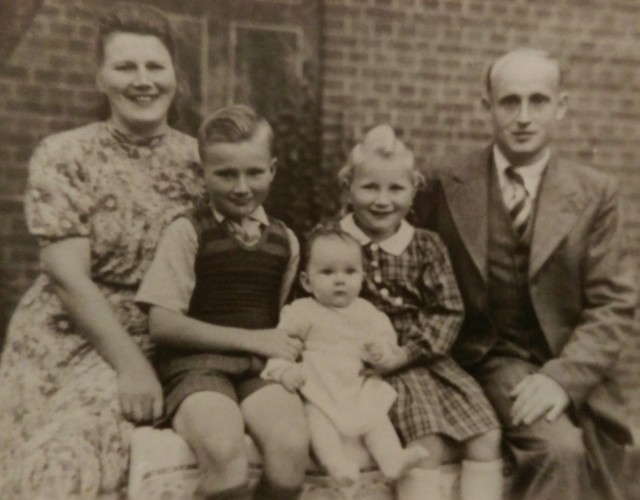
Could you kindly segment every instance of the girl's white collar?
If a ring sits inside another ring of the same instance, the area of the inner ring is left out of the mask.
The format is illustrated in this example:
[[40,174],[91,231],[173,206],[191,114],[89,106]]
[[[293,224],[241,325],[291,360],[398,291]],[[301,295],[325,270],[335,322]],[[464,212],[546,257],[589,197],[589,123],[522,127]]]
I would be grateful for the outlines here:
[[[400,225],[399,229],[392,235],[386,239],[377,243],[380,248],[391,255],[398,256],[403,253],[412,240],[415,232],[415,228],[403,219]],[[349,214],[340,221],[340,225],[343,230],[353,236],[360,244],[364,246],[372,242],[371,238],[364,233],[357,225],[352,214]]]

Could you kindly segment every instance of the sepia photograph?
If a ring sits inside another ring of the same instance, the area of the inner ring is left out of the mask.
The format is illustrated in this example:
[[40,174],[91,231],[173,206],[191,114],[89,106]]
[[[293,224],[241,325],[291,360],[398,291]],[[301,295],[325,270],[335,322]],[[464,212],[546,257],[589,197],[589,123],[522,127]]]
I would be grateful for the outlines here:
[[0,0],[0,379],[0,499],[17,500],[636,500],[640,493],[640,0]]

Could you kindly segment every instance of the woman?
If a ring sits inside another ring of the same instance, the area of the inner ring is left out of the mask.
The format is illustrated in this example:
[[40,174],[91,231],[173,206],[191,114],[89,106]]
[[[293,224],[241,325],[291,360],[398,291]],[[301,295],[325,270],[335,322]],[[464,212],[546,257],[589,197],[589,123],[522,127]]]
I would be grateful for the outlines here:
[[119,5],[102,19],[99,29],[97,85],[109,103],[109,119],[48,137],[38,147],[32,156],[26,199],[27,223],[41,246],[42,273],[20,303],[8,328],[5,350],[0,361],[0,498],[91,498],[124,496],[128,455],[128,437],[134,423],[152,422],[162,413],[162,391],[147,356],[150,346],[146,317],[133,303],[134,294],[150,261],[163,228],[178,213],[191,207],[202,193],[195,140],[169,127],[167,120],[176,96],[177,82],[174,60],[175,48],[168,21],[157,9],[135,4]]

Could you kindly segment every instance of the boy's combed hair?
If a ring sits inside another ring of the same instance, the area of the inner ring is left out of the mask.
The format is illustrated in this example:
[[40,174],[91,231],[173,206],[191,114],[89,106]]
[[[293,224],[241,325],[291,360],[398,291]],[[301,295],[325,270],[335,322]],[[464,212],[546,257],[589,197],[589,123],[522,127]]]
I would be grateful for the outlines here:
[[318,240],[323,239],[333,238],[355,246],[362,252],[362,247],[356,238],[342,229],[338,223],[333,222],[316,225],[306,236],[302,254],[302,269],[306,268],[309,262],[312,250],[314,245]]
[[240,143],[251,139],[262,128],[265,132],[270,152],[272,150],[273,136],[273,132],[271,127],[267,120],[260,116],[250,107],[243,105],[232,105],[220,109],[205,118],[198,131],[198,141],[201,158],[204,158],[204,154],[206,147],[219,143]]
[[339,183],[342,189],[348,189],[354,177],[356,169],[375,159],[382,159],[394,164],[401,168],[405,168],[410,171],[415,187],[421,187],[424,182],[424,176],[416,169],[414,156],[410,149],[397,137],[392,127],[386,124],[382,124],[374,127],[366,133],[362,141],[355,145],[351,151],[344,167],[339,171],[338,176]]

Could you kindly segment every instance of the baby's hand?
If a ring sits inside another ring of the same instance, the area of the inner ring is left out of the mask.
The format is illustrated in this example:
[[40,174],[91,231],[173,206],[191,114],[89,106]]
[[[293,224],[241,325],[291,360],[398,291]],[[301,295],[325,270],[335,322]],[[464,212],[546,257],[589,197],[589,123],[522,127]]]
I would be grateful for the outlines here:
[[392,372],[404,366],[408,361],[407,356],[403,349],[396,345],[375,341],[366,341],[363,346],[363,360],[371,366],[361,372],[365,375],[381,375]]
[[290,367],[285,370],[282,374],[280,380],[281,384],[290,392],[294,393],[298,390],[303,386],[305,382],[305,378],[303,373],[301,364],[297,363]]
[[373,341],[368,341],[363,344],[363,361],[374,364],[381,362],[384,356],[386,348],[381,342]]

